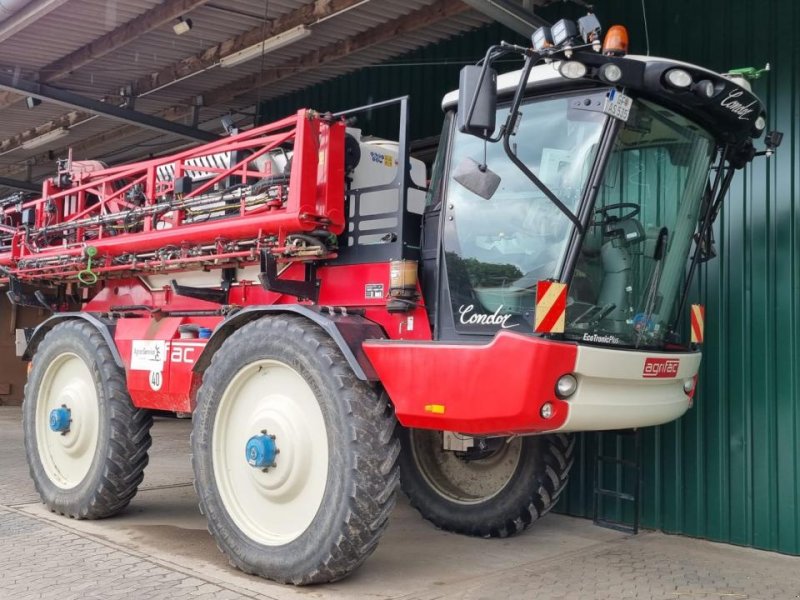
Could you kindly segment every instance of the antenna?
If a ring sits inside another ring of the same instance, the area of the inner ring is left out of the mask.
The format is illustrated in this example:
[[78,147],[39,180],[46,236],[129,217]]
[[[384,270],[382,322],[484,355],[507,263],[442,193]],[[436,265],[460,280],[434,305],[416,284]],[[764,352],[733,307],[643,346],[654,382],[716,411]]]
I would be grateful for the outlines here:
[[643,21],[645,31],[646,49],[646,55],[649,56],[650,54],[650,42],[648,24],[647,20],[645,0],[641,0]]

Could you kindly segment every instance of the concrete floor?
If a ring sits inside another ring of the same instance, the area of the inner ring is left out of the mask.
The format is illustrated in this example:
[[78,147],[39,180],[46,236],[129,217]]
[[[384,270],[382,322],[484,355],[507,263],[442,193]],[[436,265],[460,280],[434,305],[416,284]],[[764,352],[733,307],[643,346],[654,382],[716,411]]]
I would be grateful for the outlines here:
[[302,588],[277,585],[242,573],[229,566],[208,534],[193,491],[188,454],[189,420],[159,419],[153,429],[154,445],[143,486],[129,508],[117,517],[101,521],[76,521],[52,515],[38,500],[25,465],[19,409],[0,407],[0,600],[24,600],[36,598],[171,598],[372,598],[376,599],[511,598],[564,599],[658,598],[779,599],[800,598],[800,558],[791,557],[650,532],[634,537],[593,526],[589,521],[550,514],[523,535],[507,540],[480,540],[444,533],[427,524],[402,498],[377,552],[351,577],[335,584]]

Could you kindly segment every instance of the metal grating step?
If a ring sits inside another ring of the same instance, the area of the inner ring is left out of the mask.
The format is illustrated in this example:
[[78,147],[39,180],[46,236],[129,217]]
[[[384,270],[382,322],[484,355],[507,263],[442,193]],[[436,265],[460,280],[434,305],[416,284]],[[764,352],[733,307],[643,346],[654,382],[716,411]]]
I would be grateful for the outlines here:
[[[637,430],[626,430],[602,432],[597,432],[595,437],[597,453],[595,465],[595,477],[593,499],[593,521],[595,525],[633,534],[638,534],[640,522],[641,470],[641,431]],[[632,524],[607,518],[603,510],[603,498],[610,498],[625,502],[632,502],[634,515]],[[617,465],[616,482],[621,486],[624,479],[623,475],[626,470],[633,472],[634,488],[632,493],[617,489],[610,489],[604,486],[603,477],[604,465]],[[621,441],[623,437],[634,437],[634,459],[624,458],[620,455],[622,446]],[[603,435],[612,435],[615,441],[616,456],[611,456],[603,453]]]

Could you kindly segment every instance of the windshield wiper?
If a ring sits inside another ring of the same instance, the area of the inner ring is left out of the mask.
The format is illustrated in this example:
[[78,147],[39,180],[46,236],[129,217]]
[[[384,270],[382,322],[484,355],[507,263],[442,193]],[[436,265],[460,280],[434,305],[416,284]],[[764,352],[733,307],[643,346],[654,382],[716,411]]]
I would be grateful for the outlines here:
[[612,311],[616,309],[617,305],[613,303],[609,303],[602,306],[592,305],[571,322],[569,326],[574,326],[590,316],[593,317],[589,325],[596,325],[612,312]]

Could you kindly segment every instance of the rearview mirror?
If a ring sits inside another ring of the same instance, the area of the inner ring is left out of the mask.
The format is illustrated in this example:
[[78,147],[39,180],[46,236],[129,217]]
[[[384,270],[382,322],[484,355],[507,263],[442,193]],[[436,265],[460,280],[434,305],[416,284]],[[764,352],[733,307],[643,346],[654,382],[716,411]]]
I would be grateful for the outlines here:
[[459,131],[485,139],[490,139],[494,131],[496,122],[497,74],[494,69],[473,65],[469,65],[461,68],[459,82],[458,111],[457,123]]
[[453,174],[453,179],[473,193],[487,200],[491,199],[501,182],[501,177],[492,171],[485,165],[480,165],[471,158],[466,157],[455,168]]

